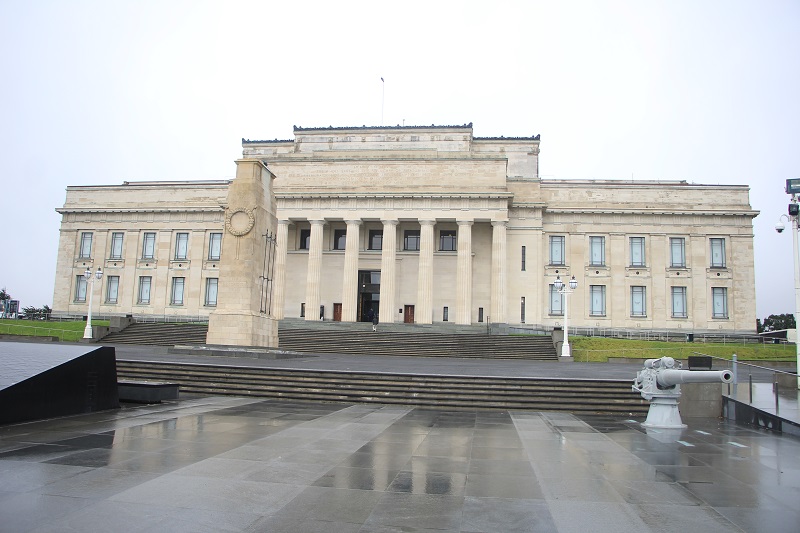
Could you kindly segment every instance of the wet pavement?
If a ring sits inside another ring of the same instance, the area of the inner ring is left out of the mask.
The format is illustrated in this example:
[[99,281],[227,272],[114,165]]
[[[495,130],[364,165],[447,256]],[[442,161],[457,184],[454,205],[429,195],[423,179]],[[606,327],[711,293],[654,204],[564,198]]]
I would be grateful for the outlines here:
[[718,532],[741,531],[797,532],[800,528],[800,440],[713,419],[684,419],[690,427],[677,433],[646,431],[634,420],[521,411],[451,411],[398,406],[295,403],[250,398],[185,396],[181,400],[150,406],[128,406],[120,410],[0,427],[0,531],[169,531],[366,532],[422,531],[487,532]]

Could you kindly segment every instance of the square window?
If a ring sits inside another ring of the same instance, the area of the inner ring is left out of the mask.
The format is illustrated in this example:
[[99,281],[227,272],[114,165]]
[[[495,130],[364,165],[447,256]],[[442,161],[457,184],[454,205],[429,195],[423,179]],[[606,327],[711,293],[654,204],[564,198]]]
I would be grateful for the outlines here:
[[111,242],[110,259],[117,259],[121,260],[123,257],[123,240],[124,234],[121,232],[113,232],[112,235]]
[[211,233],[209,236],[209,241],[208,260],[220,260],[221,254],[221,247],[222,233]]
[[382,242],[383,230],[369,230],[369,250],[382,250]]
[[404,250],[409,251],[419,251],[420,247],[420,230],[406,230],[404,233]]
[[646,265],[645,258],[645,237],[630,237],[630,266],[635,267],[643,267]]
[[310,250],[310,241],[311,229],[300,229],[300,235],[299,250]]
[[456,230],[440,230],[440,245],[439,247],[440,251],[455,251],[457,243]]
[[549,240],[550,246],[550,265],[559,266],[565,264],[565,236],[550,236]]
[[119,280],[119,276],[107,276],[106,294],[106,298],[105,300],[107,304],[115,304],[118,302]]
[[686,268],[685,243],[685,238],[670,238],[670,266],[673,268]]
[[335,229],[334,232],[334,243],[333,250],[346,250],[346,229]]
[[592,236],[590,239],[590,266],[605,266],[605,238],[601,236]]
[[89,232],[82,232],[81,235],[79,254],[79,259],[87,259],[91,258],[91,253],[93,233]]
[[153,232],[145,232],[143,238],[142,259],[154,259],[155,245],[155,240],[156,234]]

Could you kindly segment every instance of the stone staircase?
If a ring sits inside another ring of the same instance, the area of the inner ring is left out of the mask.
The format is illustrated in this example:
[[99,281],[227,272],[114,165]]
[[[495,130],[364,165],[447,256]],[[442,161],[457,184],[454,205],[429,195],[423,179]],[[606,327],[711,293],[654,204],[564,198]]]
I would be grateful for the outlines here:
[[[486,335],[482,328],[463,329],[454,331],[432,328],[410,328],[406,331],[397,325],[392,328],[379,326],[379,332],[372,332],[370,324],[314,323],[303,328],[303,323],[281,322],[279,330],[280,349],[304,353],[332,353],[356,355],[413,356],[536,360],[555,361],[557,357],[551,338],[547,336],[522,336]],[[205,344],[207,324],[152,324],[136,323],[120,332],[108,335],[101,342],[111,344],[130,344],[167,346],[180,345]]]
[[179,384],[181,393],[221,394],[295,400],[356,403],[400,404],[421,407],[443,407],[457,409],[520,409],[542,411],[565,411],[578,414],[600,414],[612,416],[644,416],[649,406],[631,388],[630,380],[619,380],[524,378],[505,378],[304,370],[197,364],[189,363],[117,360],[117,368],[119,379],[166,381]]

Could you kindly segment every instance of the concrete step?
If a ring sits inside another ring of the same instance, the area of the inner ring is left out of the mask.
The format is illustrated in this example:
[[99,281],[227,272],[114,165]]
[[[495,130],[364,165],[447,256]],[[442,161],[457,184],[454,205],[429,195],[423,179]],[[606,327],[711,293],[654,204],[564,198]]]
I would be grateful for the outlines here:
[[540,378],[504,378],[352,372],[271,369],[252,367],[119,360],[117,366],[120,379],[168,381],[178,383],[182,392],[239,395],[302,400],[359,403],[387,403],[407,405],[464,408],[553,410],[585,414],[641,415],[646,413],[648,406],[639,395],[632,392],[629,380],[575,380]]

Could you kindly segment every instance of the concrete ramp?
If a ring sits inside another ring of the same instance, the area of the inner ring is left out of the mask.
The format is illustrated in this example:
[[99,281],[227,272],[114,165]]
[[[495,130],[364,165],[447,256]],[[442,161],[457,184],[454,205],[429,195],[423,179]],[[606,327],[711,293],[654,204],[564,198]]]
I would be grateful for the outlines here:
[[93,346],[71,346],[47,344],[6,342],[0,344],[0,424],[8,424],[91,412],[119,407],[115,351],[113,347]]

